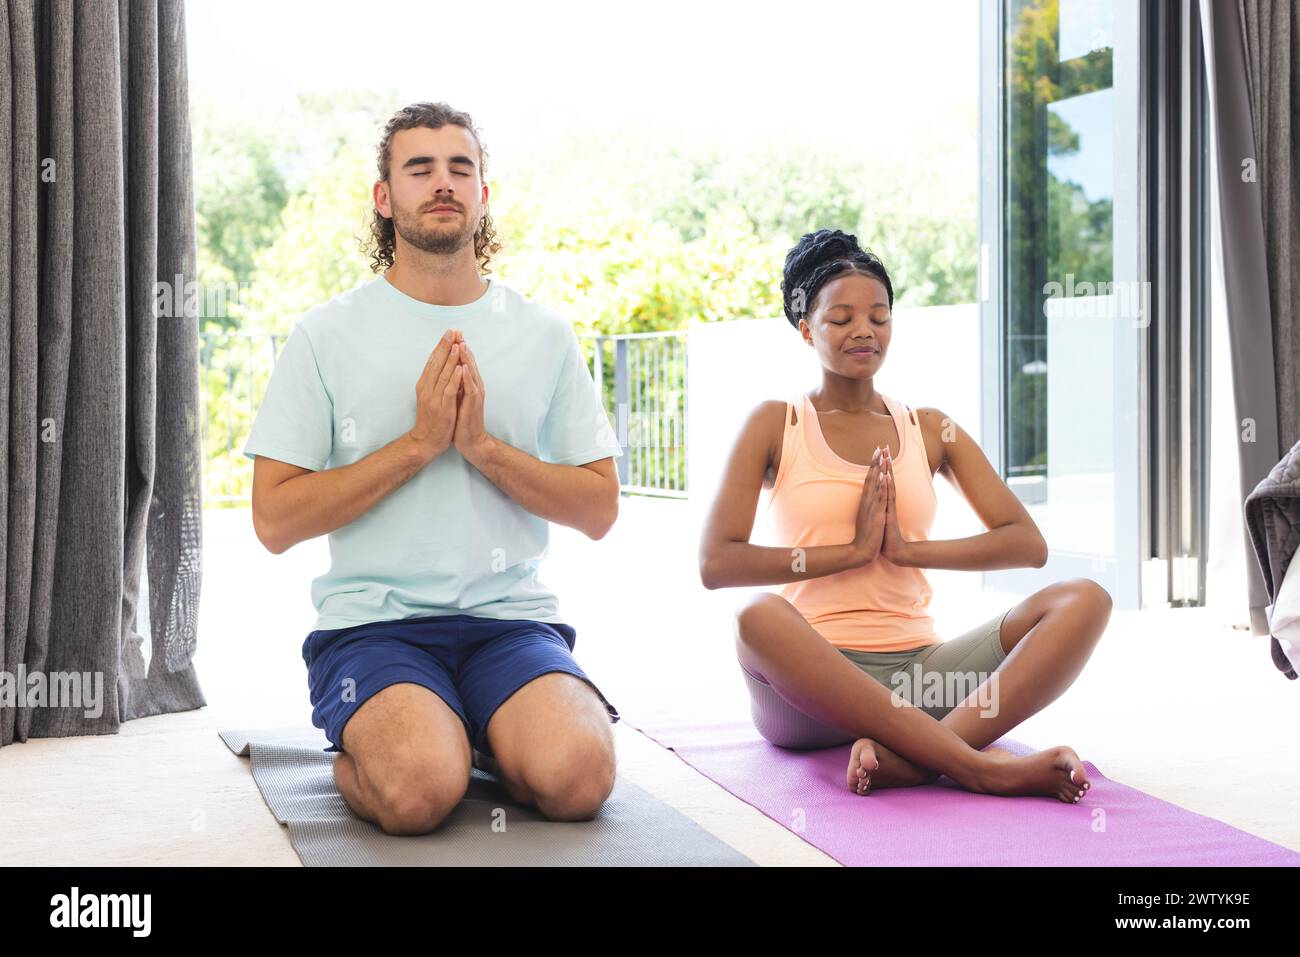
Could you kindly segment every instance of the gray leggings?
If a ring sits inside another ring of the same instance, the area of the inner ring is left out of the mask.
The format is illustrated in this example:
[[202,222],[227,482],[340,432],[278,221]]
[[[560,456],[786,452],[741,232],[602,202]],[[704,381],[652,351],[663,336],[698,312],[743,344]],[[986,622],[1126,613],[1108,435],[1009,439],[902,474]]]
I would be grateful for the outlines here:
[[[1006,656],[1000,641],[1000,625],[1008,612],[1004,611],[954,639],[916,649],[891,652],[869,652],[840,649],[842,654],[883,685],[919,707],[937,720],[941,719],[1002,663]],[[773,686],[741,665],[750,696],[752,718],[757,729],[768,742],[783,748],[810,750],[852,743],[859,736],[833,728],[800,711],[782,697]],[[938,696],[944,700],[934,701],[935,693],[942,688]]]

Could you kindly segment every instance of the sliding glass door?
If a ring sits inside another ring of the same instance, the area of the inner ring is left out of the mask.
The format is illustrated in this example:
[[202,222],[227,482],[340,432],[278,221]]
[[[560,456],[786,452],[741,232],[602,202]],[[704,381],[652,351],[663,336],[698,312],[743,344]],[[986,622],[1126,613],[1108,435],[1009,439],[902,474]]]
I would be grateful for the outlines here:
[[1028,592],[1065,577],[1086,576],[1105,585],[1120,607],[1138,607],[1142,528],[1139,457],[1142,422],[1139,382],[1143,333],[1151,313],[1147,284],[1139,281],[1140,91],[1138,5],[1124,0],[986,0],[983,32],[981,290],[985,372],[983,432],[986,451],[1044,532],[1051,551],[1047,567],[986,573],[986,587]]

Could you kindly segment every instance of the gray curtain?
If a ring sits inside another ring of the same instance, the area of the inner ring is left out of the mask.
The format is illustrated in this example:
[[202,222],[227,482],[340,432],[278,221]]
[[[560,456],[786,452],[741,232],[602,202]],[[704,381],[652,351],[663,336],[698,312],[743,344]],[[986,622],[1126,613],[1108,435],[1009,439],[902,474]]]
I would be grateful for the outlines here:
[[[1294,136],[1300,123],[1300,64],[1293,52],[1300,39],[1300,17],[1295,0],[1201,0],[1204,32],[1214,98],[1222,225],[1222,243],[1239,439],[1248,419],[1254,426],[1253,441],[1238,441],[1242,503],[1300,437],[1300,161]],[[1256,635],[1267,633],[1265,584],[1254,553],[1247,544],[1251,622]]]
[[[0,469],[6,473],[0,510],[0,654],[13,702],[0,693],[0,745],[35,737],[114,733],[132,718],[202,707],[205,703],[193,668],[200,583],[201,525],[197,310],[155,317],[155,282],[194,281],[195,245],[182,0],[0,0],[0,295],[4,333],[0,341]],[[42,675],[47,683],[45,698],[36,696]]]

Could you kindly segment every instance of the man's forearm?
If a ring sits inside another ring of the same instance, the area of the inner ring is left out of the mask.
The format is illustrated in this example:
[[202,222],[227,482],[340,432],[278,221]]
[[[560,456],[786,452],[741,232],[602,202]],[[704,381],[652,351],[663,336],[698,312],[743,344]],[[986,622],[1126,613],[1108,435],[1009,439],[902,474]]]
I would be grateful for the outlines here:
[[611,498],[607,481],[596,473],[583,467],[546,463],[488,434],[479,447],[465,455],[466,459],[497,487],[527,511],[547,520],[580,530],[592,538],[601,538],[616,519],[617,499]]
[[272,489],[265,502],[259,503],[263,523],[272,530],[267,537],[273,552],[279,553],[302,541],[331,532],[355,520],[410,479],[431,461],[405,434],[352,464],[305,474],[286,480]]

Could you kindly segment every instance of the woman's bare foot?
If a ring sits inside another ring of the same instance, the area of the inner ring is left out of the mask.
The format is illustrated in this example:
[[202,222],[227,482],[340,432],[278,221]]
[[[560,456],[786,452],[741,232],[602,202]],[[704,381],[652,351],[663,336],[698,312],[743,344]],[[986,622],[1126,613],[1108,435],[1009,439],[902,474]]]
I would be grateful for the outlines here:
[[846,773],[846,786],[862,796],[869,790],[871,777],[880,766],[872,739],[862,738],[854,742]]
[[992,760],[972,789],[1002,796],[1025,795],[1044,795],[1053,796],[1066,803],[1077,803],[1090,787],[1083,764],[1074,750],[1066,746],[1059,746],[1021,757],[1013,755],[1001,749],[991,749],[985,752]]
[[[1082,762],[1070,747],[1060,746],[1021,757],[1003,748],[987,747],[981,752],[994,760],[983,781],[970,789],[1005,796],[1039,794],[1054,796],[1067,803],[1077,803],[1090,787]],[[939,775],[904,758],[873,739],[861,738],[854,743],[846,775],[846,785],[858,795],[867,795],[872,787],[907,787],[932,783]]]
[[892,751],[882,744],[869,738],[861,738],[854,743],[846,774],[846,783],[849,789],[860,795],[866,795],[872,787],[907,787],[930,783],[938,777],[937,773],[920,767]]

